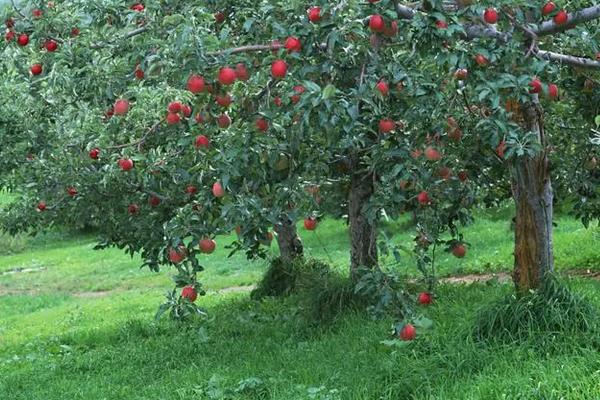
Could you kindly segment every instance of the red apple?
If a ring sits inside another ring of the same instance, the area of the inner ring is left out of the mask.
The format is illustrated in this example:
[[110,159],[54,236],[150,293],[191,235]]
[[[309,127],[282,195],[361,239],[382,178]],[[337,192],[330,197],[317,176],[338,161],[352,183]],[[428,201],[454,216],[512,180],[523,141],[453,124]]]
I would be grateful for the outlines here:
[[276,105],[274,106],[280,107],[282,105],[282,101],[280,96],[275,96],[273,100],[273,103]]
[[143,12],[145,9],[144,5],[140,3],[135,3],[129,8],[132,10],[138,12]]
[[313,231],[317,228],[318,223],[317,219],[316,219],[312,217],[309,217],[304,219],[304,227],[306,230]]
[[389,92],[389,85],[384,81],[382,80],[377,83],[376,87],[383,96],[387,96]]
[[437,20],[436,23],[436,27],[439,29],[444,29],[448,28],[448,23],[445,21],[441,20]]
[[211,239],[205,238],[199,241],[199,243],[200,251],[205,254],[209,254],[213,253],[216,247],[216,242]]
[[384,134],[393,131],[395,128],[395,123],[393,120],[389,119],[383,119],[379,121],[379,132]]
[[223,67],[225,68],[221,68],[219,72],[218,77],[219,82],[223,85],[230,85],[234,83],[237,77],[236,74],[235,70],[229,67]]
[[315,23],[320,21],[321,17],[321,8],[319,7],[311,7],[308,11],[308,18],[310,22]]
[[193,185],[189,185],[185,188],[185,192],[190,195],[195,195],[197,192],[197,187]]
[[283,60],[277,60],[272,63],[271,68],[271,72],[273,77],[279,79],[280,79],[284,78],[287,72],[287,65],[285,61]]
[[466,248],[461,244],[456,244],[452,249],[452,253],[455,257],[459,258],[463,258],[466,254]]
[[458,142],[461,140],[462,136],[462,131],[460,128],[456,127],[452,129],[451,129],[449,133],[448,134],[448,138],[456,142]]
[[179,114],[168,112],[166,117],[166,121],[168,125],[174,125],[179,123],[181,119],[180,118]]
[[225,195],[225,191],[221,183],[219,182],[215,182],[212,187],[212,192],[215,197],[220,198],[224,196]]
[[100,153],[100,149],[98,148],[94,148],[89,151],[89,157],[95,160],[99,158]]
[[181,245],[180,245],[176,248],[169,248],[168,253],[169,261],[175,264],[177,264],[183,261],[187,256],[187,250],[185,246]]
[[493,8],[487,8],[484,12],[484,21],[489,24],[496,24],[498,20],[498,15],[497,11]]
[[558,25],[562,25],[568,22],[569,16],[567,12],[563,10],[560,10],[554,17],[553,19],[556,24]]
[[503,159],[504,157],[504,153],[506,148],[506,144],[505,140],[501,140],[496,149],[496,153],[498,156],[499,157]]
[[423,292],[418,295],[418,303],[422,305],[430,305],[432,302],[432,297],[431,293],[425,292]]
[[195,116],[195,119],[196,123],[200,124],[205,122],[205,117],[201,114],[203,113],[198,112]]
[[417,196],[417,201],[422,205],[427,205],[431,203],[428,193],[425,191],[421,191]]
[[185,104],[183,105],[182,106],[181,111],[186,118],[190,117],[192,113],[192,110],[190,106],[186,104]]
[[557,85],[555,84],[549,84],[548,87],[548,91],[549,97],[553,100],[558,99],[559,95],[559,89]]
[[478,54],[475,56],[475,60],[478,65],[482,67],[488,65],[489,61],[488,60],[485,56],[481,54]]
[[186,299],[192,303],[196,301],[198,294],[196,290],[193,286],[186,286],[182,289],[181,296],[181,297]]
[[15,23],[13,18],[9,18],[5,20],[5,25],[8,29],[13,28]]
[[179,113],[181,110],[182,105],[180,102],[176,101],[169,103],[169,104],[167,108],[169,113]]
[[138,214],[140,209],[138,205],[134,203],[131,204],[127,206],[129,207],[127,209],[129,214],[132,215]]
[[556,6],[554,2],[551,1],[547,3],[542,7],[542,15],[545,16],[546,16],[552,13],[556,8]]
[[43,14],[42,10],[36,8],[32,10],[32,16],[35,18],[41,18]]
[[468,76],[468,70],[463,68],[459,69],[457,69],[454,74],[454,77],[459,80],[466,80]]
[[124,115],[128,113],[129,109],[129,103],[127,100],[123,99],[119,99],[117,100],[116,100],[113,107],[114,113],[116,115]]
[[218,126],[221,128],[226,128],[230,126],[232,122],[230,117],[226,114],[221,114],[217,119]]
[[529,84],[530,88],[529,93],[534,94],[540,93],[542,90],[542,83],[538,78],[534,78]]
[[42,212],[46,210],[47,209],[47,205],[45,201],[41,200],[43,201],[39,201],[37,205],[37,209]]
[[133,160],[127,158],[123,158],[118,161],[118,164],[122,171],[129,171],[134,168],[134,164]]
[[20,34],[17,39],[17,41],[18,45],[22,46],[26,46],[29,42],[29,36],[26,34]]
[[53,52],[57,50],[58,46],[58,43],[55,41],[51,39],[50,39],[46,41],[44,45],[45,49],[49,52]]
[[399,334],[400,339],[404,341],[411,341],[415,339],[416,335],[416,331],[415,327],[411,324],[406,324],[401,330]]
[[204,91],[205,87],[205,81],[203,77],[199,75],[195,74],[194,74],[189,77],[189,78],[187,82],[187,89],[191,92],[195,94],[197,94]]
[[214,18],[216,23],[219,24],[224,22],[226,17],[224,13],[220,11],[214,13]]
[[264,132],[265,132],[268,130],[269,126],[268,121],[263,118],[258,118],[256,121],[256,127],[259,131]]
[[458,173],[458,177],[461,182],[466,182],[464,181],[468,180],[468,175],[467,171],[463,170],[462,170]]
[[430,146],[425,149],[425,156],[427,160],[432,161],[439,161],[442,157],[441,153],[436,149]]
[[437,172],[437,176],[441,178],[441,179],[448,180],[452,176],[452,172],[451,169],[446,166],[442,166]]
[[151,196],[148,201],[148,202],[152,207],[156,207],[160,205],[161,201],[161,200],[159,197],[155,196]]
[[237,79],[241,81],[247,81],[249,78],[249,73],[245,64],[243,63],[238,63],[235,70]]
[[210,144],[209,138],[207,136],[203,135],[200,135],[196,137],[195,141],[195,145],[196,149],[205,148],[203,149],[208,149]]
[[16,34],[12,31],[7,31],[5,35],[5,40],[8,41],[12,41],[14,39],[15,35]]
[[31,66],[30,70],[33,76],[34,75],[40,75],[43,71],[43,69],[42,64],[38,63],[36,63]]
[[143,71],[138,65],[134,71],[134,74],[136,79],[140,80],[144,79],[145,75],[144,71]]
[[67,193],[70,197],[73,197],[77,195],[78,193],[77,189],[75,187],[71,186],[66,189]]
[[286,39],[284,46],[287,50],[289,52],[300,52],[302,48],[302,46],[301,42],[298,38],[291,36]]
[[382,16],[378,14],[374,14],[376,15],[372,15],[369,19],[369,27],[372,32],[381,32],[384,30],[385,24],[384,20]]
[[80,33],[80,29],[76,27],[73,27],[71,30],[71,36],[74,37],[78,36]]
[[216,103],[220,106],[226,108],[230,106],[232,102],[232,99],[230,95],[229,94],[225,94],[223,95],[216,95],[215,98]]
[[383,31],[383,35],[387,37],[394,37],[398,32],[398,22],[396,21],[392,21],[389,26],[385,26]]

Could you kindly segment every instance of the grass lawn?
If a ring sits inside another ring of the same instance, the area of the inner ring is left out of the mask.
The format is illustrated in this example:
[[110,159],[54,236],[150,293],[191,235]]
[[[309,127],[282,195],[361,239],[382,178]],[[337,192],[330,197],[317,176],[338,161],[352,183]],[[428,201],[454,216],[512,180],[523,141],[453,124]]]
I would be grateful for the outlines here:
[[[0,399],[110,399],[325,399],[600,399],[600,356],[585,336],[549,335],[541,344],[539,338],[517,343],[477,343],[468,335],[477,310],[511,291],[511,286],[497,283],[440,286],[436,303],[423,312],[436,323],[433,328],[406,347],[396,348],[380,344],[389,334],[392,319],[375,321],[362,313],[347,313],[333,324],[317,330],[302,322],[295,298],[273,299],[258,303],[250,300],[247,292],[217,291],[222,288],[255,284],[265,269],[266,261],[247,262],[241,254],[227,259],[225,246],[233,237],[218,239],[218,251],[206,258],[203,280],[210,293],[198,301],[209,310],[209,319],[186,326],[165,319],[155,322],[153,316],[165,291],[171,288],[168,269],[158,274],[139,269],[140,261],[117,250],[93,251],[93,237],[52,231],[36,238],[0,236]],[[470,251],[463,261],[441,254],[439,269],[442,275],[508,270],[511,263],[512,235],[508,224],[510,209],[480,213],[475,224],[465,229]],[[599,228],[586,229],[570,217],[559,217],[555,240],[557,269],[600,269]],[[302,232],[308,255],[328,261],[343,272],[348,264],[348,239],[343,223],[324,221],[315,232]],[[600,281],[569,279],[570,286],[600,307]],[[398,243],[409,243],[413,238],[405,220],[387,227]],[[418,276],[409,256],[398,268],[407,275]],[[0,204],[7,201],[7,195],[0,195]]]

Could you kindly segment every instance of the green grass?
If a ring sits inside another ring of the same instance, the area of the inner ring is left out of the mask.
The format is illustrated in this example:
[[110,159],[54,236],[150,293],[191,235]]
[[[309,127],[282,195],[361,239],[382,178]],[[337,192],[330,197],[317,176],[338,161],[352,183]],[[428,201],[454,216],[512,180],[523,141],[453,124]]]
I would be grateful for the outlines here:
[[[463,286],[441,285],[434,305],[422,311],[435,322],[433,330],[418,334],[417,340],[404,347],[388,347],[380,343],[388,337],[393,320],[375,321],[360,313],[347,313],[334,324],[321,329],[312,328],[299,318],[299,304],[294,297],[253,302],[247,293],[218,293],[219,288],[256,284],[266,267],[266,261],[247,262],[241,254],[228,259],[225,247],[234,237],[218,238],[218,251],[202,260],[207,270],[201,275],[210,293],[197,301],[208,310],[210,318],[187,326],[164,319],[154,323],[153,317],[165,291],[171,288],[169,269],[158,274],[139,269],[140,261],[115,250],[93,251],[94,237],[51,231],[36,238],[18,237],[23,249],[14,248],[0,256],[0,399],[20,400],[85,399],[320,399],[324,400],[413,399],[600,399],[600,360],[595,344],[585,335],[557,335],[512,342],[475,342],[470,335],[478,310],[511,293],[512,286],[494,283]],[[470,246],[466,259],[458,260],[446,254],[439,256],[441,274],[508,270],[512,262],[512,233],[507,222],[510,209],[478,214],[477,222],[464,230]],[[555,239],[557,269],[600,268],[600,253],[595,246],[600,234],[597,227],[586,231],[571,217],[558,217]],[[323,221],[315,233],[301,231],[307,254],[332,263],[339,271],[346,271],[348,260],[348,235],[342,223],[336,221]],[[569,280],[574,290],[600,307],[600,281]],[[409,229],[396,231],[392,239],[398,243],[410,243],[413,235]],[[411,259],[407,256],[399,267],[402,273],[418,276]],[[32,268],[31,272],[1,274],[16,268]],[[0,248],[5,247],[7,238],[0,236]],[[391,227],[406,226],[404,219]]]

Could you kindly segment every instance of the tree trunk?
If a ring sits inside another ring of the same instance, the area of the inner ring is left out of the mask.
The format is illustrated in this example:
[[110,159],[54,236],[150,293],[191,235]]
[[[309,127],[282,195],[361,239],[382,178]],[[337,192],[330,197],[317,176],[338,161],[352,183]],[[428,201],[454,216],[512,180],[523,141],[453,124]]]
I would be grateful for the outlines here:
[[277,233],[277,240],[280,252],[281,259],[287,261],[291,261],[296,258],[303,256],[303,245],[301,240],[297,233],[296,225],[290,220],[286,218],[286,219],[275,226],[275,229]]
[[351,249],[351,266],[350,275],[353,280],[358,279],[358,271],[360,267],[365,267],[372,268],[377,264],[378,256],[376,243],[377,229],[376,222],[370,222],[364,214],[364,207],[374,192],[374,174],[371,172],[353,172],[351,178],[351,185],[349,199],[349,214]]
[[516,209],[514,264],[513,279],[518,294],[526,294],[529,290],[537,288],[543,280],[548,272],[553,271],[552,225],[553,211],[553,192],[548,168],[547,145],[544,131],[542,110],[539,104],[524,105],[521,124],[524,130],[537,133],[542,150],[539,154],[532,158],[520,157],[512,169],[512,188]]

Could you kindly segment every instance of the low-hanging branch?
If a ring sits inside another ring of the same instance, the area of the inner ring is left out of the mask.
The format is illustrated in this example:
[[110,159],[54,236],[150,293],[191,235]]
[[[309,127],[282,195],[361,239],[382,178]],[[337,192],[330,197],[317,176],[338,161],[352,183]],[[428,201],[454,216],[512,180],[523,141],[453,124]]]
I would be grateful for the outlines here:
[[600,68],[600,61],[597,61],[586,58],[552,52],[551,51],[537,50],[535,53],[537,57],[550,61],[585,68]]

